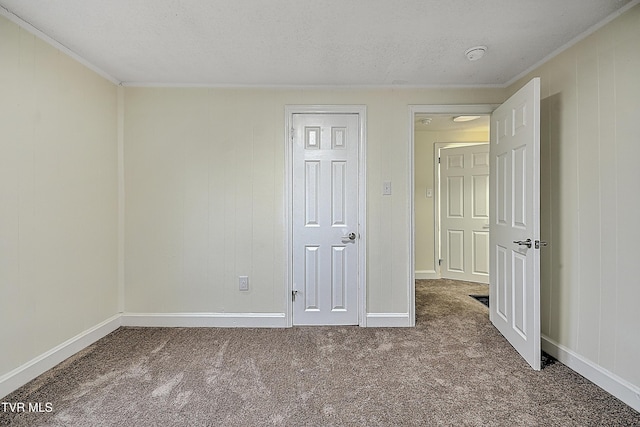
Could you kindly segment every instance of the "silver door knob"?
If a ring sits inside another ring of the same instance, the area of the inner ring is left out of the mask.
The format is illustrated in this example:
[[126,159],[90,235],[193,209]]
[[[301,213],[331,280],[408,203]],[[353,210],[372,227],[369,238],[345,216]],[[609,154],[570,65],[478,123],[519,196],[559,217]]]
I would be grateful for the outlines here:
[[347,240],[354,241],[356,238],[356,233],[352,232],[347,235],[342,237],[342,240]]
[[515,243],[521,246],[526,246],[531,249],[532,243],[531,239],[528,239],[524,241],[520,240],[521,241],[513,241],[513,243]]

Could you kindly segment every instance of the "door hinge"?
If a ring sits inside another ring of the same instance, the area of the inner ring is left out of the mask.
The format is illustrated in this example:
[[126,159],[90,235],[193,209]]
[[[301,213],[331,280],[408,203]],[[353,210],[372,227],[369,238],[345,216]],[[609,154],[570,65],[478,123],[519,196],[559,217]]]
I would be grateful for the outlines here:
[[441,159],[439,156],[438,158],[438,162],[440,165],[441,161]]
[[439,259],[438,261],[438,265],[441,266],[443,261],[443,259]]
[[290,130],[291,139],[292,141],[294,140],[295,132],[295,128],[292,127]]

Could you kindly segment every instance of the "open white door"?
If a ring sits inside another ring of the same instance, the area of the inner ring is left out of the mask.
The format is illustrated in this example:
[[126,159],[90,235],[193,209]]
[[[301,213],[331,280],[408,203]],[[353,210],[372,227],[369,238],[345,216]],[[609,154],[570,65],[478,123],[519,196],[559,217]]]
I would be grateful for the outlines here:
[[539,216],[540,200],[539,193],[540,185],[539,162],[540,140],[540,78],[534,78],[492,113],[491,123],[490,166],[490,320],[511,344],[535,370],[539,370],[541,358],[540,349],[540,235]]

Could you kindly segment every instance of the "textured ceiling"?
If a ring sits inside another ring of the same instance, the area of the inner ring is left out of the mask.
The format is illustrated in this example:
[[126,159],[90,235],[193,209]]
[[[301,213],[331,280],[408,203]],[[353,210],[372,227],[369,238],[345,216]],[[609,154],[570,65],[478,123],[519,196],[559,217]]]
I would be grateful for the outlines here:
[[[454,85],[504,85],[621,8],[637,0],[284,0],[15,0],[0,0],[5,15],[17,17],[28,23],[118,81],[132,83],[215,85],[407,85],[417,86]],[[477,45],[486,45],[489,50],[483,59],[471,63],[464,57],[465,49]]]

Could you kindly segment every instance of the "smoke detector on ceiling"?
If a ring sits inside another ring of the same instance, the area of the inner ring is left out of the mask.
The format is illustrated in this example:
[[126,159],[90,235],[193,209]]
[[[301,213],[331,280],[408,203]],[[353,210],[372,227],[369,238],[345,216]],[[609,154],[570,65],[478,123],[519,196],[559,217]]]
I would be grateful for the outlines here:
[[475,61],[481,59],[485,54],[487,50],[487,46],[477,46],[470,48],[465,51],[465,55],[469,61]]

